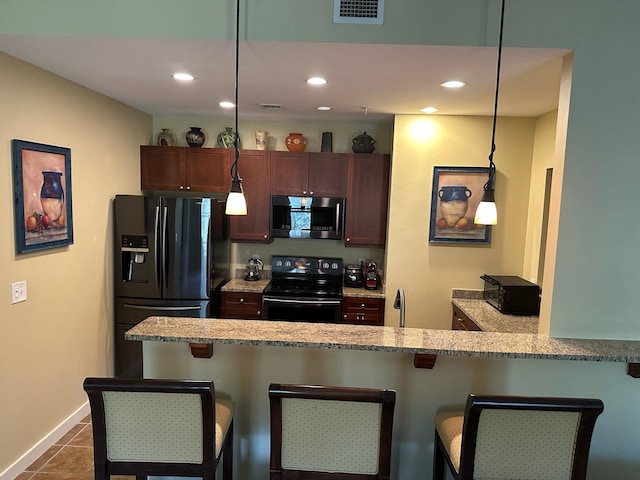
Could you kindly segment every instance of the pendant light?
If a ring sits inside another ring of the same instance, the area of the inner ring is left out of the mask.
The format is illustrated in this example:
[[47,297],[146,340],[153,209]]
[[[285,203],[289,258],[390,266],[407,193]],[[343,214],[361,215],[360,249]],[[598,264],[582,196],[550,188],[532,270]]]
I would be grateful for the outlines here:
[[239,50],[240,0],[236,0],[236,31],[235,54],[235,124],[234,147],[234,160],[231,167],[231,186],[227,200],[225,213],[228,215],[247,215],[247,208],[242,186],[242,181],[238,173],[239,145],[238,122],[238,92]]
[[496,169],[493,157],[495,149],[495,138],[500,77],[503,35],[505,0],[501,1],[501,11],[497,66],[495,95],[490,153],[488,157],[489,163],[489,170],[488,179],[483,188],[483,194],[479,205],[477,209],[474,221],[475,224],[489,225],[493,225],[497,224],[497,212],[494,195],[494,190]]

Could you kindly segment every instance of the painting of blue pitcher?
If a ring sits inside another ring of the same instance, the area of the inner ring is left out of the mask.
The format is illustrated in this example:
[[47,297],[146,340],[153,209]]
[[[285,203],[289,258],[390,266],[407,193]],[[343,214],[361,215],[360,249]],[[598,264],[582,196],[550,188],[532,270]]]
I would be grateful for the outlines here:
[[440,200],[440,207],[442,215],[445,220],[447,227],[455,227],[459,220],[465,216],[468,208],[468,198],[471,197],[472,193],[466,186],[460,185],[443,185],[438,193]]

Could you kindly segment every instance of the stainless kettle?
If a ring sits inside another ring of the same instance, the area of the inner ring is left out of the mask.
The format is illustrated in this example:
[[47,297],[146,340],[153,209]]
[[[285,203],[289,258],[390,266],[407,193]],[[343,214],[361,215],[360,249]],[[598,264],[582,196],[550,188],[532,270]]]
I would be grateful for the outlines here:
[[261,272],[264,268],[264,264],[256,254],[250,258],[245,266],[245,275],[244,280],[248,281],[252,281],[259,280]]

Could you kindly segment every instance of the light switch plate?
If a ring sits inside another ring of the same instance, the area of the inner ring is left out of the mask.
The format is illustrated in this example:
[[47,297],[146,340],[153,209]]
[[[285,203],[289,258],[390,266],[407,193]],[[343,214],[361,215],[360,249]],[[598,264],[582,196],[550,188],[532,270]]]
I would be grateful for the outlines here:
[[12,283],[11,288],[11,304],[19,303],[27,300],[27,286],[26,281],[19,281],[21,282]]

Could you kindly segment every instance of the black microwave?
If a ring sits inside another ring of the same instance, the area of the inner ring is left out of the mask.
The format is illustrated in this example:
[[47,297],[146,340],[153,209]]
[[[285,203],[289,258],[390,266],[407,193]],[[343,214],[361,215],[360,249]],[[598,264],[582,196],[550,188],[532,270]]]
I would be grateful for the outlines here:
[[307,197],[275,195],[271,197],[270,220],[270,233],[272,237],[324,239],[342,239],[344,228],[344,211],[345,199],[341,197]]
[[540,286],[516,276],[508,276],[486,275],[480,277],[484,282],[484,289],[483,296],[486,302],[493,306],[502,313],[506,314],[523,315],[538,315],[540,310]]

